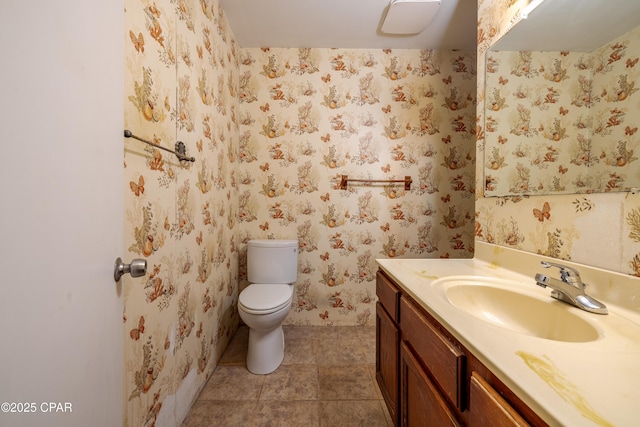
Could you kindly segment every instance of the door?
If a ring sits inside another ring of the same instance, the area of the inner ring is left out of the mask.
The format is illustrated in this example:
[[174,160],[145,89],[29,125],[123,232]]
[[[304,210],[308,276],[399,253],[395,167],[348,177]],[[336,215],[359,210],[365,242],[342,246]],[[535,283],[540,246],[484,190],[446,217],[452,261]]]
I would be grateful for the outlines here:
[[123,404],[123,380],[122,291],[113,279],[113,264],[116,257],[123,255],[123,212],[122,177],[123,161],[123,3],[98,0],[68,0],[32,3],[19,0],[3,0],[0,16],[0,37],[3,47],[3,60],[0,69],[0,272],[0,426],[117,426],[122,424]]

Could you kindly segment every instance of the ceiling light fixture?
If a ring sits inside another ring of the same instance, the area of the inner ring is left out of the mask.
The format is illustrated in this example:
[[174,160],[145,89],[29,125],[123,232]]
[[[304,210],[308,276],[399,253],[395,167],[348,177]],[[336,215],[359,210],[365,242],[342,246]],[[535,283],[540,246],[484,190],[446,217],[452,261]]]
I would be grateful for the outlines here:
[[380,29],[381,32],[389,34],[401,34],[406,35],[417,34],[423,31],[428,25],[436,14],[441,2],[440,0],[391,0],[387,10],[386,15]]

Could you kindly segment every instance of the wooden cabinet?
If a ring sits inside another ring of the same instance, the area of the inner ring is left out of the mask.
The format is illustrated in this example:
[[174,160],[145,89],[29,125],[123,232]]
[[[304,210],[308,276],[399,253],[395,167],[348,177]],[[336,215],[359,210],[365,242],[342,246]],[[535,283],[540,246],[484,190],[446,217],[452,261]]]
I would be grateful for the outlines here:
[[399,311],[399,303],[400,293],[397,287],[390,282],[384,275],[377,274],[376,291],[378,299],[376,306],[376,378],[394,424],[398,426],[399,360],[399,350],[400,336],[397,324]]
[[497,391],[489,384],[477,372],[472,372],[470,382],[470,401],[473,403],[470,409],[470,426],[479,427],[506,427],[527,426],[529,425]]
[[463,393],[465,378],[465,367],[466,357],[463,351],[458,347],[431,323],[419,309],[405,298],[401,298],[401,303],[402,323],[401,321],[402,338],[415,352],[420,360],[428,369],[431,375],[439,386],[451,405],[464,411],[464,397]]
[[404,342],[401,345],[400,372],[401,381],[400,394],[400,419],[402,427],[447,426],[461,426],[454,413],[449,407],[445,398],[431,380],[416,357]]
[[407,426],[528,426],[546,426],[547,424],[525,404],[448,331],[387,276],[383,271],[379,269],[376,282],[377,304],[376,378],[395,425]]

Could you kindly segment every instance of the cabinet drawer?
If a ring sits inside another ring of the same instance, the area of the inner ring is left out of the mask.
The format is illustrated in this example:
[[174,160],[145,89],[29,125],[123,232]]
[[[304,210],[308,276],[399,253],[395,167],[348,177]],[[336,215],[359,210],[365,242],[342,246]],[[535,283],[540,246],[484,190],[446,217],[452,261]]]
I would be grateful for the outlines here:
[[470,385],[470,420],[469,425],[479,427],[523,427],[529,425],[494,388],[474,371],[471,376]]
[[376,277],[376,294],[379,301],[385,309],[394,322],[398,323],[399,317],[399,306],[400,292],[398,288],[385,276],[383,272],[378,271]]
[[400,305],[402,338],[412,346],[452,404],[460,410],[464,410],[464,397],[463,393],[465,373],[465,354],[434,326],[429,321],[423,313],[408,300],[402,297]]

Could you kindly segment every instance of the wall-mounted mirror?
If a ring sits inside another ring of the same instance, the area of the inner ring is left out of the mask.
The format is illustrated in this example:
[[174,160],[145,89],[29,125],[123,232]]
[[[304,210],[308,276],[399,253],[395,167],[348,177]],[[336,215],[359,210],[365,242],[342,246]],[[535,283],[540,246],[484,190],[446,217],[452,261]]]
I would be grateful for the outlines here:
[[485,197],[531,194],[557,194],[624,191],[640,187],[640,59],[640,0],[545,0],[492,46],[486,54],[485,121],[485,146],[484,157]]

